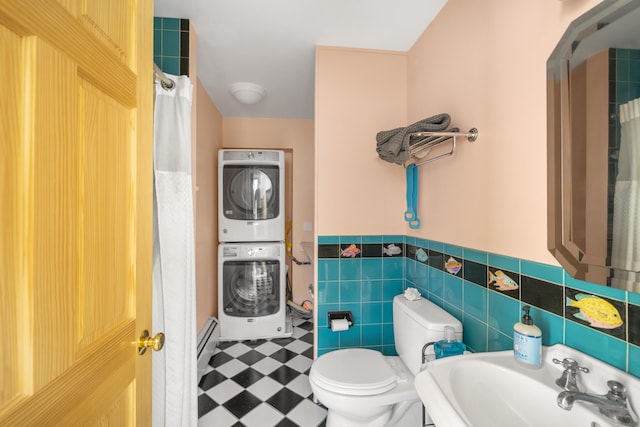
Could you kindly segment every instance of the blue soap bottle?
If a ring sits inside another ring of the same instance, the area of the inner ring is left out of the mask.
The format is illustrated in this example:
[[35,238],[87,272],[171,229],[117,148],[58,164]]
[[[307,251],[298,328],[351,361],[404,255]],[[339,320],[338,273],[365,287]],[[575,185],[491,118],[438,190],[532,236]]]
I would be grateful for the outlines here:
[[444,326],[444,340],[437,341],[434,345],[434,351],[437,360],[444,357],[459,355],[463,354],[466,349],[465,343],[460,342],[455,339],[455,329],[451,326]]

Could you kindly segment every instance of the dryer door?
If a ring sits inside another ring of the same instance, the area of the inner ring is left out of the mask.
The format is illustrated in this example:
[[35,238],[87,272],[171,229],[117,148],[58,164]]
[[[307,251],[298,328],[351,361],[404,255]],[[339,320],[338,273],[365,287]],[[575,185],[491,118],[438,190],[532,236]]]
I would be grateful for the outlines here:
[[260,166],[242,165],[225,165],[223,171],[223,213],[226,218],[237,220],[267,220],[276,218],[279,214],[280,196],[279,191],[279,167],[264,165]]
[[278,260],[248,261],[224,261],[223,266],[223,309],[226,315],[237,317],[257,317],[271,315],[277,313],[280,309],[281,298],[280,267]]

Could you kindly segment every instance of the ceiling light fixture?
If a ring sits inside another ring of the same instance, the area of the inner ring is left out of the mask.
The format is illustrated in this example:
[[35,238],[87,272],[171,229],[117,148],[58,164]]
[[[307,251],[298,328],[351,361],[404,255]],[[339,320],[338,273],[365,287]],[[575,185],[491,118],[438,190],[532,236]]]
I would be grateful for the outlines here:
[[246,82],[240,82],[231,84],[229,91],[232,96],[239,102],[243,104],[250,105],[255,104],[259,102],[263,99],[266,94],[266,90],[261,86],[257,84]]

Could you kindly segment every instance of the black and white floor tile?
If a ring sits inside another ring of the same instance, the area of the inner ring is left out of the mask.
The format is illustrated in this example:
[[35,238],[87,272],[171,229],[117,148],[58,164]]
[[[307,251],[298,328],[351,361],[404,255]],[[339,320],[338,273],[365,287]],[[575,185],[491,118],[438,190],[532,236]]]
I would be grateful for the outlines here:
[[199,427],[286,427],[290,426],[315,427],[325,425],[327,410],[321,405],[314,403],[308,377],[313,358],[313,324],[307,320],[293,316],[293,337],[267,340],[220,342],[209,364],[209,369],[202,377],[198,387]]

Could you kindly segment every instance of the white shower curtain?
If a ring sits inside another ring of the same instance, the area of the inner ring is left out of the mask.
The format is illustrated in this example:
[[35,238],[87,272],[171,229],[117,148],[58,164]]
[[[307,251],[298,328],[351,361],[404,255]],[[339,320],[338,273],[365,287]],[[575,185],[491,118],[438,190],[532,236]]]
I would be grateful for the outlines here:
[[174,89],[166,90],[157,82],[154,115],[154,230],[153,263],[153,330],[165,332],[165,349],[153,353],[153,427],[195,427],[197,423],[197,365],[196,344],[194,243],[190,137],[192,84],[186,76],[167,76],[176,83]]
[[618,165],[618,174],[616,180],[614,198],[613,236],[611,265],[615,268],[625,270],[625,272],[616,271],[612,282],[612,286],[640,292],[640,274],[636,273],[640,270],[640,97],[620,106],[621,138]]

